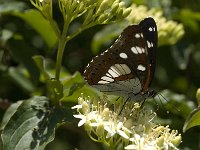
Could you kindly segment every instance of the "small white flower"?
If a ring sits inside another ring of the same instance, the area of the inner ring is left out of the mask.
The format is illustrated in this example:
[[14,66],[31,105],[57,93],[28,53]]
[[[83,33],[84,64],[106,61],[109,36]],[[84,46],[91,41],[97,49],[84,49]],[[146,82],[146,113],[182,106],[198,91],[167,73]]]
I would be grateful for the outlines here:
[[[117,144],[124,145],[124,149],[131,150],[144,150],[151,149],[149,150],[168,149],[178,149],[177,147],[181,141],[181,137],[177,131],[171,131],[167,125],[167,127],[161,126],[156,125],[152,122],[156,115],[156,114],[149,111],[145,108],[141,109],[136,105],[132,107],[125,107],[125,112],[118,116],[115,112],[111,111],[107,107],[107,102],[103,103],[104,101],[94,103],[81,97],[79,100],[79,104],[71,108],[76,109],[79,114],[73,116],[76,118],[80,119],[78,126],[84,126],[91,139],[95,141],[101,142],[105,142],[106,144],[111,146],[115,145],[115,149],[119,145]],[[117,143],[120,141],[122,143]]]
[[86,121],[86,116],[82,115],[72,115],[76,118],[81,119],[78,124],[78,127],[82,126]]
[[129,137],[125,134],[126,133],[121,130],[119,130],[116,132],[124,138],[127,139],[129,139]]
[[72,107],[70,108],[72,109],[81,109],[82,107],[82,105],[76,105]]

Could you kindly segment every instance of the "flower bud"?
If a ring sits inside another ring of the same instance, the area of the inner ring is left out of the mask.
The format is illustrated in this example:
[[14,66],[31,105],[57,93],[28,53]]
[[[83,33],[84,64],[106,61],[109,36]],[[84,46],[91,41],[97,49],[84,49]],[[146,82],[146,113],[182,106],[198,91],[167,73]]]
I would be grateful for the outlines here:
[[100,6],[97,12],[98,13],[104,12],[109,6],[109,0],[103,0],[103,1]]
[[173,138],[171,142],[176,146],[178,146],[181,142],[182,139],[180,133],[179,135]]
[[111,12],[113,14],[115,14],[119,7],[119,4],[118,3],[114,3],[111,8],[112,9]]
[[89,105],[84,101],[82,104],[82,108],[83,114],[87,114],[89,111]]
[[164,142],[164,136],[162,136],[158,138],[156,142],[159,147],[162,147]]
[[121,8],[119,8],[117,13],[117,17],[120,18],[124,17],[123,16],[123,9]]
[[120,2],[119,5],[119,7],[123,8],[125,5],[125,3],[124,2]]
[[100,137],[102,137],[104,134],[104,124],[102,123],[97,127],[96,132],[96,134]]
[[123,17],[125,18],[126,17],[131,13],[132,9],[130,8],[128,8],[124,10],[123,13]]
[[90,134],[92,130],[92,126],[91,128],[90,123],[89,121],[86,121],[84,125],[84,127],[88,134]]
[[110,112],[108,108],[105,108],[102,113],[102,118],[103,116],[105,120],[109,120],[110,118]]
[[97,21],[99,22],[97,23],[102,23],[106,20],[107,16],[106,14],[101,14],[103,15],[100,15]]

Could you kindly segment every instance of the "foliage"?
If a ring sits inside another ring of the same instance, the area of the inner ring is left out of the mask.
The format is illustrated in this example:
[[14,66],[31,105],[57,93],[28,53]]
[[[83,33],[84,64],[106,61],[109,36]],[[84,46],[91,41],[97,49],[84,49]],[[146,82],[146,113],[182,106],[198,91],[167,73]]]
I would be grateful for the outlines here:
[[[6,149],[20,149],[24,148],[41,149],[72,149],[76,148],[83,149],[108,149],[104,145],[94,143],[87,138],[86,133],[82,128],[76,128],[77,124],[73,117],[71,107],[77,105],[79,97],[84,96],[85,97],[90,96],[90,99],[98,99],[102,94],[87,85],[83,79],[80,73],[91,59],[93,55],[99,53],[109,47],[113,41],[128,24],[135,24],[145,17],[151,15],[156,21],[158,26],[159,46],[157,53],[157,63],[155,76],[152,88],[162,90],[153,101],[149,100],[145,101],[145,107],[149,107],[157,112],[158,117],[157,122],[163,125],[168,125],[182,134],[182,142],[179,147],[182,149],[199,149],[199,108],[199,96],[200,72],[199,68],[200,64],[200,46],[198,37],[200,33],[200,13],[198,8],[200,1],[196,0],[196,5],[183,1],[161,0],[163,1],[151,1],[139,0],[135,1],[127,0],[126,3],[115,0],[87,0],[83,1],[73,0],[59,0],[55,1],[47,0],[14,1],[15,0],[6,1],[0,0],[0,7],[0,112],[2,120],[1,123],[1,145]],[[107,99],[112,100],[116,98],[111,96]]]

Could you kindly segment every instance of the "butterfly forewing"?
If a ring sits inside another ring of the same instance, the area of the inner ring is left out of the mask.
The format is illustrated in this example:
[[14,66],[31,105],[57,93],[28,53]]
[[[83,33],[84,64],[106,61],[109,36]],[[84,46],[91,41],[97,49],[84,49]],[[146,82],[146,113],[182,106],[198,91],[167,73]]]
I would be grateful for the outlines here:
[[156,53],[158,37],[157,36],[157,27],[155,22],[154,19],[149,17],[150,18],[147,18],[141,21],[139,25],[141,28],[146,39],[147,45],[148,56],[150,69],[150,75],[148,79],[150,81],[146,82],[146,86],[145,84],[144,87],[146,90],[150,85],[153,79],[154,74],[155,70],[156,60]]
[[[146,18],[145,20],[141,21],[139,25],[135,25],[129,26],[125,29],[119,37],[111,47],[103,53],[93,59],[88,65],[85,70],[84,75],[85,80],[91,85],[95,87],[101,91],[113,94],[125,96],[130,93],[137,94],[143,91],[147,90],[149,85],[152,80],[155,67],[155,61],[153,60],[155,56],[155,49],[157,45],[157,35],[156,31],[157,31],[155,23],[152,18]],[[154,32],[149,30],[150,26]],[[156,36],[152,40],[151,36]],[[150,42],[151,46],[148,45]]]

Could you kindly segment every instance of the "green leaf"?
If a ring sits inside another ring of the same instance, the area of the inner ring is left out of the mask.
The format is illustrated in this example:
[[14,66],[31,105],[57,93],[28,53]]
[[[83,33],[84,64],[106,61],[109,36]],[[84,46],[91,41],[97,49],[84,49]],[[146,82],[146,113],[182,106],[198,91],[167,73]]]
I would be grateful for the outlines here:
[[27,7],[25,3],[21,2],[7,2],[0,5],[0,14],[7,15],[13,15],[22,19],[26,22],[35,30],[41,35],[49,48],[53,48],[57,42],[57,38],[55,33],[50,24],[42,15],[40,12],[34,9],[29,9],[29,10],[24,12],[24,9]]
[[64,96],[60,101],[63,105],[68,106],[69,101],[70,102],[77,103],[79,97],[83,96],[85,97],[90,96],[91,99],[96,98],[98,98],[101,93],[94,88],[87,86],[83,86],[85,87],[80,88],[73,92],[74,93],[68,96]]
[[43,75],[45,79],[46,80],[50,79],[50,75],[48,73],[45,69],[45,61],[44,57],[39,55],[35,55],[34,57],[33,55],[33,59],[35,62],[40,71],[41,75]]
[[4,129],[4,128],[13,114],[16,112],[17,108],[21,105],[23,101],[18,101],[18,102],[13,104],[6,110],[5,114],[6,114],[3,119],[1,125],[0,130]]
[[20,39],[16,39],[12,38],[14,39],[9,40],[9,48],[10,52],[15,60],[23,64],[29,72],[33,80],[36,84],[39,78],[39,71],[34,61],[33,62],[32,56],[36,54],[37,52],[37,51],[28,45],[24,40]]
[[184,125],[183,130],[183,132],[185,132],[189,129],[195,126],[196,126],[200,125],[200,107],[199,107],[195,109],[194,109],[187,118]]
[[98,53],[100,49],[103,45],[107,44],[111,45],[111,43],[113,40],[114,39],[120,34],[125,26],[123,23],[119,24],[113,24],[105,26],[102,30],[96,33],[92,41],[92,45],[91,45],[93,53],[96,54]]
[[1,34],[0,35],[0,39],[1,45],[5,45],[5,44],[7,41],[8,40],[13,36],[13,34],[10,30],[4,29],[0,32]]
[[190,27],[193,31],[198,32],[198,31],[200,28],[199,29],[200,14],[199,12],[196,12],[189,9],[181,9],[180,14],[181,18],[180,19],[182,23],[186,26]]
[[60,121],[63,116],[63,115],[59,109],[52,109],[49,104],[49,99],[45,97],[34,97],[27,100],[24,100],[17,108],[14,112],[8,114],[8,112],[6,113],[4,118],[8,118],[8,116],[12,116],[10,118],[7,122],[4,126],[5,126],[2,130],[1,136],[4,150],[17,150],[28,149],[37,150],[44,149],[45,146],[54,139],[55,133],[55,128],[56,124]]
[[77,101],[80,96],[84,96],[85,97],[90,96],[90,98],[97,98],[100,94],[100,92],[96,90],[97,89],[91,87],[87,85],[86,84],[82,76],[79,72],[76,72],[74,75],[69,77],[63,81],[64,91],[64,95],[62,99],[60,101],[63,105],[68,106],[69,104],[67,103],[77,103]]
[[22,12],[13,12],[12,15],[19,17],[25,21],[41,35],[48,46],[49,48],[53,48],[57,42],[57,38],[55,33],[50,24],[42,15],[39,11],[35,10],[28,10],[30,11]]
[[13,67],[10,67],[8,71],[8,73],[17,84],[25,90],[29,92],[30,92],[34,91],[34,87],[32,83],[23,73],[25,69],[24,69],[20,67],[15,67],[17,68]]
[[82,88],[85,84],[85,82],[83,78],[79,72],[75,72],[77,73],[74,73],[74,75],[69,77],[63,81],[64,91],[64,95],[68,96],[73,94],[73,92],[74,92],[78,89]]

